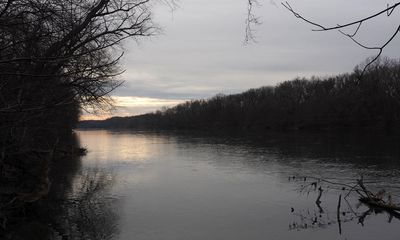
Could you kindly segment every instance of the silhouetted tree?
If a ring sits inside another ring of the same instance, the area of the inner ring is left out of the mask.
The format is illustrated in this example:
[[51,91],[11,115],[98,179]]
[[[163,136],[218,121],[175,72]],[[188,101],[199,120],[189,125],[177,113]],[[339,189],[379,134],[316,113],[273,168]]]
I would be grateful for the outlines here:
[[109,93],[122,83],[116,78],[122,72],[118,65],[123,53],[122,42],[128,38],[136,39],[156,33],[158,28],[151,21],[150,0],[68,0],[64,1],[54,0],[0,0],[0,207],[4,201],[15,204],[34,201],[47,194],[49,185],[48,178],[48,167],[56,152],[60,150],[63,137],[70,133],[77,121],[82,108],[90,110],[109,106],[110,102]]

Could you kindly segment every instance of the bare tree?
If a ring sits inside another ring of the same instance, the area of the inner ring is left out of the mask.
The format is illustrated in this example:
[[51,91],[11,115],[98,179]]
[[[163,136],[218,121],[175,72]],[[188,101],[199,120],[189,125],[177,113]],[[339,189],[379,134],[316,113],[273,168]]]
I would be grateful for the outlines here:
[[[25,189],[17,188],[7,195],[25,194],[36,197],[41,191],[37,191],[40,182],[47,182],[47,168],[39,167],[48,165],[63,133],[69,133],[78,119],[80,109],[85,108],[107,107],[110,103],[109,93],[121,84],[117,76],[123,72],[118,65],[123,53],[122,42],[129,38],[136,40],[157,33],[158,27],[152,22],[150,4],[156,0],[21,0],[0,0],[0,183],[9,185],[13,183],[30,182]],[[16,180],[16,176],[22,176],[23,179]],[[0,197],[4,193],[0,191]]]
[[13,79],[48,79],[50,85],[55,84],[72,89],[72,96],[68,97],[62,96],[59,101],[53,101],[53,105],[69,103],[73,98],[82,104],[93,104],[100,105],[107,102],[106,95],[121,83],[114,78],[122,72],[117,66],[123,53],[120,43],[126,39],[152,35],[158,30],[152,22],[149,7],[150,0],[138,0],[130,1],[124,0],[68,1],[46,0],[37,1],[23,0],[8,0],[0,3],[0,29],[1,33],[0,42],[0,67],[8,70],[1,73],[2,80]]
[[[29,147],[32,142],[37,142],[37,134],[31,133],[46,130],[51,132],[56,128],[69,128],[77,120],[80,109],[108,108],[112,102],[108,94],[121,84],[117,76],[123,72],[118,65],[124,51],[121,43],[128,38],[135,39],[152,35],[158,32],[158,27],[152,22],[150,4],[156,0],[68,0],[64,1],[54,0],[0,0],[0,128],[4,146],[11,147],[9,141],[17,145],[22,146],[26,139],[30,138]],[[11,138],[15,140],[5,140]]]

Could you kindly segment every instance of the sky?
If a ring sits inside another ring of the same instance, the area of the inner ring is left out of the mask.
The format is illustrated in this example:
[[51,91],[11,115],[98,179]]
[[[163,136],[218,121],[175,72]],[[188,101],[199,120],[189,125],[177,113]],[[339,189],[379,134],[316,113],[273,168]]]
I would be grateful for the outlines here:
[[[337,31],[321,32],[311,31],[316,28],[295,17],[276,0],[260,0],[254,12],[262,23],[254,28],[255,42],[245,43],[245,24],[247,9],[247,0],[179,0],[174,11],[167,4],[153,4],[153,20],[162,30],[159,34],[136,41],[130,40],[124,43],[125,54],[120,66],[127,71],[119,77],[125,83],[111,94],[115,101],[115,110],[110,113],[102,113],[98,115],[84,115],[83,119],[100,119],[112,116],[127,116],[141,114],[172,106],[187,100],[208,98],[220,93],[225,94],[239,93],[251,88],[266,86],[273,86],[281,82],[299,77],[319,76],[323,77],[352,71],[355,66],[376,53],[362,48]],[[355,0],[288,0],[292,7],[306,18],[327,26],[332,26],[360,19],[384,9],[386,5],[397,1]],[[400,19],[400,9],[396,9],[389,18],[385,15],[362,25],[356,37],[363,43],[375,46],[385,42],[397,27]],[[400,57],[399,36],[385,49],[383,55],[394,58]],[[346,32],[351,33],[355,28],[348,28]]]

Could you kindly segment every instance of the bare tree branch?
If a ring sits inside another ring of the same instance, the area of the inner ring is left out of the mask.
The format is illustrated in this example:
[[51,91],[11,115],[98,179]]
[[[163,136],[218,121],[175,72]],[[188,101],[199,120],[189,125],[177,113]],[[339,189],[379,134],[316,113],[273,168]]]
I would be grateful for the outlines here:
[[261,4],[257,1],[259,0],[248,0],[247,9],[247,15],[245,23],[246,27],[245,30],[245,37],[244,41],[246,45],[247,44],[250,42],[256,42],[255,32],[254,28],[259,25],[261,24],[259,17],[257,17],[254,13],[254,6],[258,6]]
[[[386,14],[387,17],[390,17],[395,9],[400,5],[400,2],[397,2],[391,5],[388,4],[386,8],[366,17],[362,18],[358,20],[342,24],[338,24],[335,26],[327,27],[325,26],[310,20],[302,16],[301,14],[294,10],[292,6],[286,1],[281,3],[285,8],[291,12],[294,16],[311,25],[317,27],[317,29],[313,29],[313,31],[325,31],[338,30],[340,33],[349,38],[360,47],[370,50],[377,50],[378,52],[374,58],[372,58],[370,62],[366,65],[361,73],[361,77],[372,63],[376,61],[382,54],[386,46],[396,37],[400,30],[400,23],[392,35],[389,36],[388,40],[383,43],[382,45],[378,46],[369,46],[360,42],[360,41],[355,39],[359,31],[363,24],[381,15]],[[355,31],[351,34],[345,33],[343,30],[353,26],[357,26]]]

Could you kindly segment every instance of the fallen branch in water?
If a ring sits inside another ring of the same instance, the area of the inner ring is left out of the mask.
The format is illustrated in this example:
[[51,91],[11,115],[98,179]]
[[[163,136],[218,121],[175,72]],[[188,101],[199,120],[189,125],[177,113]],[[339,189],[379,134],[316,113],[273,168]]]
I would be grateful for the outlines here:
[[[344,196],[345,200],[350,194],[355,192],[358,196],[360,201],[365,204],[382,208],[386,208],[389,210],[400,211],[400,206],[393,203],[392,200],[392,194],[388,193],[383,189],[375,193],[367,189],[365,185],[363,175],[360,178],[356,180],[356,184],[353,185],[345,183],[332,181],[327,179],[314,177],[298,177],[296,179],[304,179],[304,183],[308,179],[314,180],[310,183],[301,185],[300,190],[301,192],[306,191],[308,192],[318,190],[318,196],[316,202],[317,206],[321,204],[321,198],[323,191],[321,184],[324,183],[327,185],[327,188],[339,190],[347,191],[346,195]],[[295,180],[296,177],[289,177],[289,180]],[[385,202],[384,197],[387,196],[387,200]]]
[[[299,190],[301,192],[305,192],[308,194],[311,192],[317,192],[317,197],[315,203],[318,208],[314,210],[314,212],[309,209],[294,211],[293,206],[291,211],[294,215],[299,218],[299,222],[295,222],[289,225],[289,229],[293,229],[322,228],[334,224],[338,224],[339,234],[342,234],[342,224],[348,222],[356,220],[363,226],[365,219],[373,213],[377,214],[382,213],[387,213],[390,223],[394,218],[400,220],[400,206],[392,202],[392,194],[382,189],[376,192],[368,189],[365,184],[363,176],[353,181],[353,183],[345,182],[338,180],[327,179],[314,177],[302,177],[296,176],[294,177],[289,177],[289,181],[296,181],[301,183]],[[322,194],[330,190],[335,190],[340,191],[336,209],[336,219],[329,218],[330,212],[325,210],[321,205]],[[361,204],[367,207],[367,211],[355,211],[347,198],[351,196],[359,202],[356,206],[357,209]]]
[[362,177],[356,181],[365,194],[365,196],[364,197],[361,193],[360,196],[359,201],[371,207],[378,207],[384,210],[389,211],[400,211],[400,206],[397,205],[392,202],[392,198],[391,194],[388,194],[386,202],[383,198],[384,198],[385,190],[383,189],[378,192],[375,194],[370,191],[364,186],[363,177],[361,176]]

